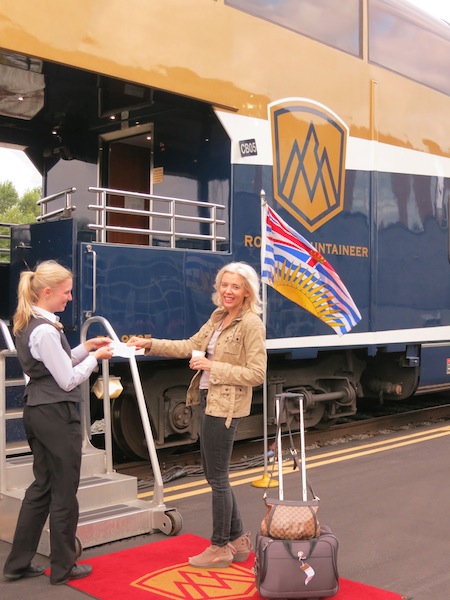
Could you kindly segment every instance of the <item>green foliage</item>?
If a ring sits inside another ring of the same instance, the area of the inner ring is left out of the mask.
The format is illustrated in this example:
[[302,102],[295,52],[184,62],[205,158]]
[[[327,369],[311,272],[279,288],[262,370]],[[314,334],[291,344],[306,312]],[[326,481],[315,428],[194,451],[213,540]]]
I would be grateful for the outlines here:
[[[19,224],[35,222],[40,210],[36,203],[41,197],[41,188],[37,187],[33,189],[26,190],[21,198],[11,181],[7,181],[4,183],[0,183],[0,223],[7,224]],[[0,262],[9,262],[9,228],[0,225]]]
[[[40,209],[36,202],[41,198],[41,188],[34,188],[25,192],[21,198],[17,197],[17,201],[9,206],[6,210],[0,212],[0,222],[14,224],[35,222],[40,210]],[[0,189],[0,205],[2,205],[1,188]]]
[[7,181],[0,184],[0,215],[18,203],[19,199],[19,195],[11,181]]

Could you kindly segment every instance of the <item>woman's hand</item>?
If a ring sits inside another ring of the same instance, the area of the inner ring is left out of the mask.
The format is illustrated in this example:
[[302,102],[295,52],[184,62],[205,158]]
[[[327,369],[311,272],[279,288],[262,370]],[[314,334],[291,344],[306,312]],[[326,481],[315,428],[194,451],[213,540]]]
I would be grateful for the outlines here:
[[113,355],[114,349],[112,345],[104,345],[99,348],[95,351],[94,355],[97,360],[109,360]]
[[135,336],[131,336],[127,343],[127,346],[133,346],[138,349],[150,349],[152,345],[152,340],[148,338],[146,338]]
[[98,336],[100,337],[92,338],[83,343],[84,347],[87,352],[90,352],[106,346],[109,346],[111,343],[111,339],[108,337]]
[[203,370],[210,371],[212,366],[212,361],[207,358],[203,356],[195,356],[190,359],[189,363],[189,367],[193,370]]

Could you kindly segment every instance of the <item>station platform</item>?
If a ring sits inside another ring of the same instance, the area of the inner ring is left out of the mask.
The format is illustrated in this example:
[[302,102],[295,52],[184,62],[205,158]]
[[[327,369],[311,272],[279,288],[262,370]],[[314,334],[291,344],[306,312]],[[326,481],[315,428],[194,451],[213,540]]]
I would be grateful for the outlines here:
[[[308,475],[320,500],[319,519],[333,530],[339,541],[338,565],[340,577],[393,592],[415,600],[450,600],[450,575],[448,549],[450,534],[448,511],[450,504],[450,486],[448,482],[450,467],[450,421],[440,421],[419,426],[335,443],[319,448],[307,450]],[[186,478],[165,485],[164,501],[167,507],[175,506],[183,519],[183,527],[179,535],[190,534],[208,539],[211,527],[211,498],[208,487],[202,478]],[[35,600],[81,600],[90,596],[68,586],[51,586],[47,576],[10,582],[0,577],[0,599],[7,600],[29,597]],[[265,511],[262,489],[251,485],[263,475],[263,468],[236,471],[231,474],[246,528],[251,531],[253,541]],[[163,533],[153,533],[86,549],[80,559],[86,560],[130,548],[143,547],[169,539]],[[299,472],[284,467],[285,498],[299,498],[301,494]],[[0,542],[0,574],[10,546],[7,542]],[[48,566],[49,558],[37,555],[35,563]]]

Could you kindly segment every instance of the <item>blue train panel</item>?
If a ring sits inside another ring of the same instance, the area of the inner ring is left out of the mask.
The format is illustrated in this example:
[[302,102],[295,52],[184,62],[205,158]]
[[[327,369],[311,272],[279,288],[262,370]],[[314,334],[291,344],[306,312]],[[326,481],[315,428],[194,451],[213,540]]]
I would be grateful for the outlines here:
[[[229,260],[229,256],[207,254],[200,252],[111,245],[81,243],[79,247],[80,281],[80,292],[79,296],[80,318],[84,320],[93,310],[95,304],[97,311],[110,322],[120,339],[126,341],[129,336],[150,334],[156,337],[175,339],[190,337],[205,321],[214,307],[211,300],[212,288],[217,271]],[[93,271],[96,267],[96,286],[94,294],[93,284],[94,278]]]

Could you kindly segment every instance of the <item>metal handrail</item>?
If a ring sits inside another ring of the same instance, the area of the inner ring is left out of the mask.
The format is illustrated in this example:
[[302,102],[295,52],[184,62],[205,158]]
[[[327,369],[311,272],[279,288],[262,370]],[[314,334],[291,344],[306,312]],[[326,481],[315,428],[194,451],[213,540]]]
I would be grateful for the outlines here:
[[0,353],[0,493],[2,494],[6,489],[6,358],[3,350]]
[[[129,357],[131,373],[142,424],[153,473],[155,483],[152,504],[155,506],[163,506],[163,482],[150,422],[146,405],[141,381],[137,365],[136,357],[134,355]],[[103,403],[105,423],[105,448],[107,464],[106,468],[108,473],[113,472],[112,455],[112,435],[110,401],[109,388],[109,360],[102,360],[103,388],[104,392],[103,399]],[[102,324],[111,339],[120,344],[120,340],[109,322],[104,317],[98,316],[93,316],[86,320],[83,325],[81,331],[81,343],[85,342],[88,328],[94,323],[98,323]],[[88,416],[86,409],[89,403],[85,402],[81,405],[86,412],[82,417],[85,423]],[[86,437],[83,443],[87,443]]]
[[[181,198],[155,195],[110,188],[98,187],[88,187],[89,192],[97,194],[97,204],[88,204],[87,209],[95,212],[95,223],[88,223],[87,228],[96,232],[96,243],[107,243],[108,232],[144,235],[148,237],[148,245],[153,245],[152,240],[153,236],[162,236],[169,239],[170,248],[176,248],[177,240],[196,240],[209,242],[211,251],[218,251],[218,243],[227,241],[227,237],[218,235],[219,226],[226,225],[226,220],[218,218],[218,211],[227,208],[223,204],[192,200]],[[73,187],[42,198],[36,204],[41,207],[41,214],[36,221],[46,221],[56,217],[65,218],[71,217],[76,208],[72,203],[72,195],[77,189]],[[107,216],[112,214],[144,217],[148,218],[148,227],[133,227],[118,225],[109,225]],[[107,200],[110,195],[149,201],[149,210],[132,208],[109,206]],[[209,233],[191,233],[180,228],[182,223],[193,223],[200,225],[209,226]],[[64,197],[65,207],[48,212],[48,203]],[[194,215],[181,214],[178,209],[182,206],[189,206],[195,208],[200,214]],[[154,218],[168,222],[167,229],[158,229],[153,227]],[[153,210],[154,202],[158,202],[164,209]],[[207,211],[208,215],[202,214]]]
[[3,335],[4,341],[5,341],[9,352],[15,354],[16,351],[14,343],[11,334],[7,325],[3,320],[0,320],[0,328]]
[[[110,400],[109,389],[109,360],[102,360],[102,374],[104,383],[103,408],[105,427],[105,436],[106,474],[114,473],[113,464],[112,433]],[[83,424],[83,448],[86,448],[90,443],[90,436],[88,433],[90,426],[89,393],[89,379],[81,385],[84,401],[80,406],[81,420]],[[105,318],[98,316],[89,318],[85,321],[81,329],[81,344],[87,340],[87,331],[92,323],[99,323],[103,325],[109,337],[115,341],[119,341],[119,338],[110,324]]]
[[[203,240],[211,242],[211,251],[217,251],[218,242],[226,241],[226,237],[217,235],[217,227],[226,223],[223,219],[218,219],[218,210],[225,210],[225,206],[221,204],[204,202],[172,197],[161,196],[108,188],[90,187],[89,191],[97,194],[98,200],[97,204],[88,204],[88,209],[95,211],[97,215],[96,224],[89,224],[88,228],[97,232],[97,242],[103,243],[107,242],[107,232],[120,232],[147,235],[150,241],[152,236],[159,235],[168,236],[170,240],[170,247],[175,249],[177,239]],[[107,206],[107,195],[120,196],[145,200],[149,200],[151,207],[155,201],[167,206],[167,213],[151,209],[147,210]],[[126,227],[107,224],[107,214],[143,216],[149,218],[149,228]],[[212,233],[206,234],[190,233],[185,231],[177,230],[175,225],[179,222],[190,222],[210,225]],[[210,216],[193,216],[180,214],[177,210],[177,206],[191,206],[198,209],[210,211]],[[156,229],[150,226],[154,218],[163,219],[169,222],[167,230]]]
[[[72,205],[72,194],[76,192],[75,186],[56,193],[45,197],[38,200],[36,204],[40,206],[41,212],[40,216],[37,217],[36,221],[43,221],[58,216],[62,216],[63,218],[67,218],[71,216],[73,211],[76,210],[76,206]],[[48,204],[52,201],[63,197],[65,200],[65,207],[53,211],[48,213]]]
[[6,490],[6,459],[7,454],[6,443],[6,358],[17,356],[17,354],[13,340],[7,325],[3,320],[0,320],[0,330],[3,336],[3,340],[5,341],[7,348],[0,351],[0,494]]
[[7,242],[7,247],[3,248],[4,247],[0,247],[0,255],[3,255],[10,254],[11,240],[11,236],[12,224],[8,223],[0,223],[0,231],[4,229],[5,229],[9,232],[5,233],[0,233],[0,241],[3,240]]

